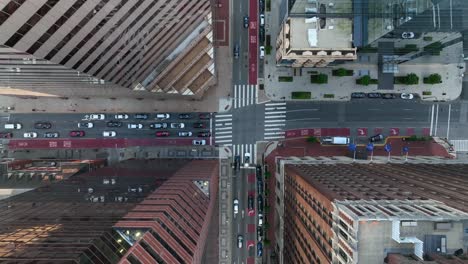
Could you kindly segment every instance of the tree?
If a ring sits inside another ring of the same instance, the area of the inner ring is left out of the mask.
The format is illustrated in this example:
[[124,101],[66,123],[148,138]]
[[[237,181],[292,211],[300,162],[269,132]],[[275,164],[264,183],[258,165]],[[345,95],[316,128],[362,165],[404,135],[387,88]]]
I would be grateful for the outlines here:
[[307,142],[314,143],[320,142],[319,141],[316,137],[312,136],[310,136],[307,138]]
[[405,83],[409,85],[418,84],[419,82],[419,78],[416,74],[412,73],[411,73],[407,75],[405,79]]
[[336,76],[342,77],[347,75],[347,70],[343,68],[340,68],[336,70]]
[[363,85],[368,86],[370,84],[371,78],[369,75],[364,75],[366,76],[362,76],[360,79],[359,78],[357,83]]
[[425,83],[430,84],[437,84],[442,82],[442,78],[440,74],[435,73],[430,75],[426,78],[425,79]]

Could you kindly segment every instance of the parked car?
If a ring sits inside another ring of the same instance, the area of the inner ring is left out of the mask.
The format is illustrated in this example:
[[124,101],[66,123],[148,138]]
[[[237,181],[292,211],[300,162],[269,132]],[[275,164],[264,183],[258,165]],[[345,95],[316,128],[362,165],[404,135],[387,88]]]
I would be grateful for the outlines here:
[[187,137],[192,136],[192,132],[188,131],[181,131],[183,132],[179,132],[178,135],[180,137]]
[[10,132],[0,132],[0,138],[12,138],[13,136],[14,135]]
[[403,32],[402,34],[402,38],[405,39],[413,39],[415,36],[414,32]]
[[200,122],[197,122],[193,124],[193,128],[205,128],[205,124]]
[[249,26],[249,17],[248,16],[244,16],[243,20],[243,24],[244,28],[248,28]]
[[238,244],[238,248],[242,248],[243,246],[243,239],[242,235],[238,235],[237,240]]
[[200,113],[199,115],[199,119],[209,119],[211,118],[211,114],[209,113]]
[[262,177],[262,169],[261,165],[257,165],[256,168],[256,172],[257,180],[261,181]]
[[239,201],[238,199],[234,199],[233,203],[233,207],[234,215],[238,214],[239,210]]
[[111,121],[107,122],[107,127],[121,127],[123,123],[119,121]]
[[93,128],[94,126],[95,125],[91,122],[79,122],[78,124],[78,128]]
[[410,100],[414,98],[414,95],[410,93],[403,93],[400,95],[401,99],[403,99]]
[[396,95],[391,93],[384,93],[383,95],[382,93],[382,98],[385,99],[395,99],[396,97]]
[[264,58],[265,54],[265,50],[264,46],[260,46],[259,49],[259,58],[262,59]]
[[261,181],[257,180],[257,193],[263,193],[263,181]]
[[379,93],[369,93],[367,94],[368,98],[381,98],[381,94]]
[[52,126],[53,125],[49,122],[36,122],[34,125],[35,128],[38,129],[50,129]]
[[37,133],[35,132],[26,132],[23,134],[24,138],[37,138]]
[[183,114],[179,114],[179,119],[190,119],[192,118],[192,114],[186,113],[181,113]]
[[85,132],[83,131],[70,131],[69,134],[70,137],[81,137],[85,136]]
[[260,226],[260,228],[263,224],[263,214],[258,214],[258,226]]
[[352,93],[351,94],[351,98],[365,98],[366,96],[366,94],[362,92],[354,92]]
[[265,30],[262,26],[260,29],[259,27],[259,39],[260,43],[263,43],[265,40]]
[[116,114],[114,117],[115,119],[120,120],[124,120],[129,118],[129,115],[127,114]]
[[254,210],[254,199],[253,195],[249,195],[248,198],[248,209],[250,210]]
[[375,135],[370,137],[369,140],[371,142],[376,142],[380,141],[384,139],[384,136],[381,134],[377,134]]
[[87,119],[92,120],[103,120],[105,119],[105,115],[103,114],[90,114]]
[[210,137],[211,135],[211,133],[209,132],[199,132],[198,135],[198,137]]
[[44,134],[44,138],[57,138],[59,137],[59,133],[57,132],[47,132]]
[[183,123],[171,123],[170,126],[170,128],[184,128],[185,126],[185,124]]
[[157,133],[156,131],[156,136],[159,137],[166,137],[170,136],[170,133],[167,131],[158,131]]
[[259,0],[259,13],[264,13],[264,7],[265,3],[264,5],[264,0]]
[[257,256],[260,257],[263,255],[263,247],[262,242],[258,242],[257,245]]
[[259,212],[263,212],[263,197],[260,195],[258,195],[257,200],[257,209]]
[[262,241],[263,239],[263,231],[262,227],[257,227],[257,241]]
[[192,141],[193,145],[206,145],[206,140],[194,140]]
[[18,123],[6,123],[5,125],[4,123],[4,128],[7,129],[20,129],[22,128],[22,124]]
[[160,113],[156,115],[156,119],[162,119],[160,120],[168,119],[170,118],[170,114],[166,113]]
[[259,19],[260,17],[260,25],[262,28],[265,24],[265,15],[264,14],[260,14]]
[[166,123],[153,123],[148,126],[152,129],[163,129],[168,127],[168,124]]
[[141,119],[145,120],[149,118],[149,114],[145,113],[138,113],[134,115],[134,118],[137,119]]
[[114,137],[118,134],[114,131],[103,131],[102,135],[104,136],[102,137]]
[[233,49],[233,54],[234,58],[237,58],[235,59],[239,58],[240,48],[238,43],[236,43]]
[[128,129],[141,129],[143,128],[143,124],[139,123],[131,123],[127,125]]

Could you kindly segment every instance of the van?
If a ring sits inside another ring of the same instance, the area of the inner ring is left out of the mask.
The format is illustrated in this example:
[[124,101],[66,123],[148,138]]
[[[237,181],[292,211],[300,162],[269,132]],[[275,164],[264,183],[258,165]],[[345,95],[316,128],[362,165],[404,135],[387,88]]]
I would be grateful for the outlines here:
[[8,123],[4,125],[4,128],[7,129],[21,129],[22,127],[22,125],[18,123]]

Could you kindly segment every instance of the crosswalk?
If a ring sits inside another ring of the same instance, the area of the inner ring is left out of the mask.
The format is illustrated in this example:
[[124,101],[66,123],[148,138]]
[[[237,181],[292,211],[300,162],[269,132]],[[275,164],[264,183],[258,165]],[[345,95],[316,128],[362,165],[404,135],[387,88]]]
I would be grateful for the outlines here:
[[450,142],[453,146],[455,150],[456,151],[460,152],[464,152],[468,151],[468,140],[450,140]]
[[279,102],[277,103],[266,103],[265,106],[264,139],[269,140],[280,139],[285,138],[285,134],[284,130],[286,119],[286,102]]
[[234,109],[243,107],[255,104],[256,103],[257,93],[257,85],[234,85]]
[[256,163],[256,159],[257,145],[255,144],[236,144],[232,146],[233,156],[234,157],[239,154],[242,162],[242,164],[245,159],[245,153],[250,153],[251,157],[250,159],[250,163]]
[[227,146],[231,146],[232,144],[232,114],[219,114],[215,115],[215,129],[214,127],[215,144],[217,144]]

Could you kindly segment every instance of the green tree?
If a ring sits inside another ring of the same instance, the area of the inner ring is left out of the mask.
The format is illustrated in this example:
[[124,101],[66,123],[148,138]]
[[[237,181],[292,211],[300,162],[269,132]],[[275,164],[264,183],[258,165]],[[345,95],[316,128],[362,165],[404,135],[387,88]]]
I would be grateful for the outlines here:
[[307,142],[314,143],[320,142],[319,141],[316,137],[312,136],[310,136],[307,138]]
[[407,75],[405,79],[405,83],[409,85],[411,85],[418,84],[419,82],[419,77],[415,74],[413,73],[411,73]]
[[436,74],[432,74],[427,77],[427,82],[425,83],[432,84],[437,84],[442,82],[442,78],[440,74],[434,73]]
[[370,84],[371,78],[369,75],[364,75],[366,76],[362,76],[359,80],[358,78],[358,84],[368,86]]
[[340,68],[336,70],[336,76],[342,77],[347,75],[347,70],[343,68]]

